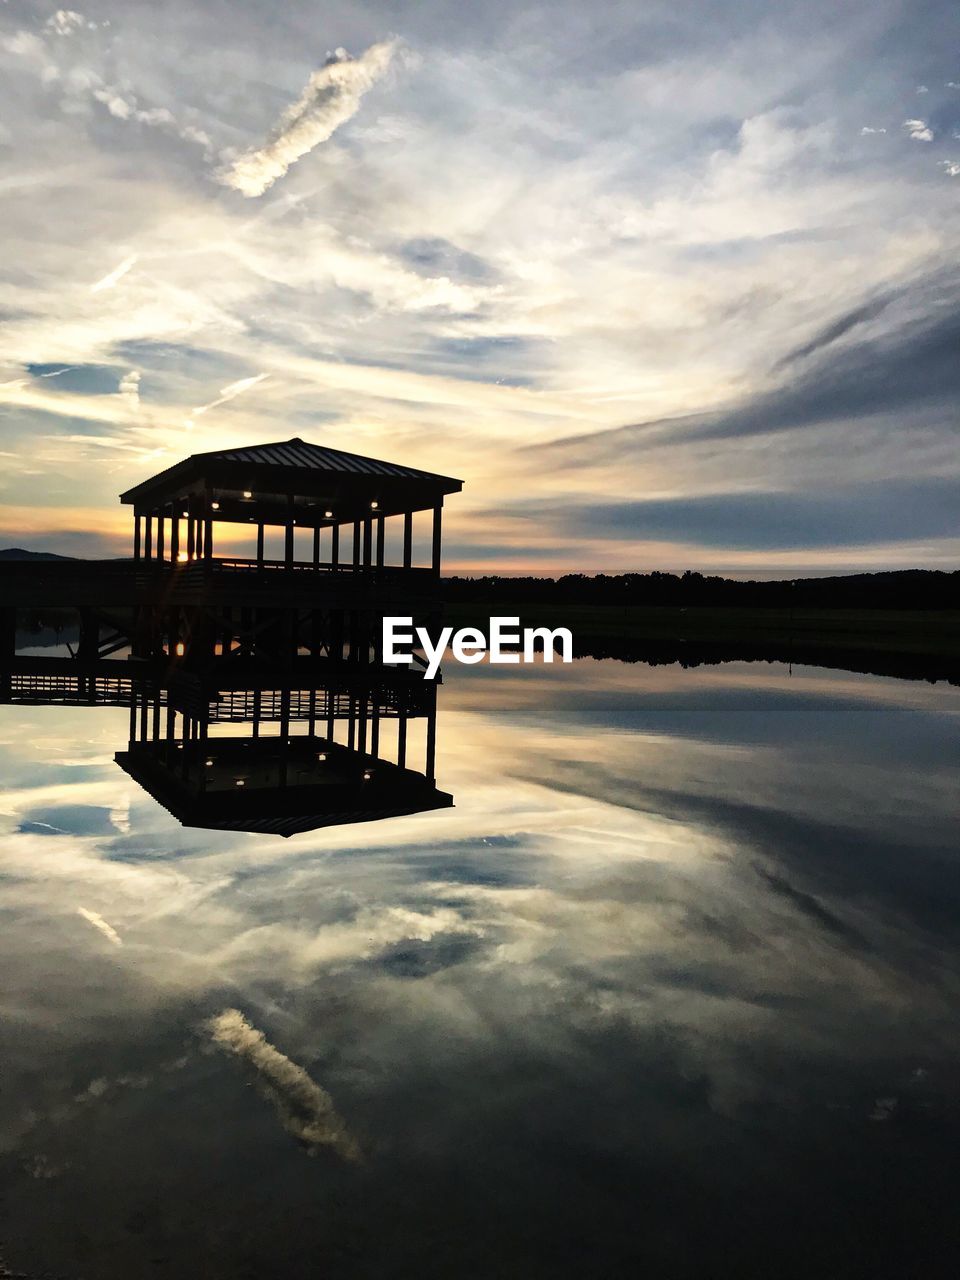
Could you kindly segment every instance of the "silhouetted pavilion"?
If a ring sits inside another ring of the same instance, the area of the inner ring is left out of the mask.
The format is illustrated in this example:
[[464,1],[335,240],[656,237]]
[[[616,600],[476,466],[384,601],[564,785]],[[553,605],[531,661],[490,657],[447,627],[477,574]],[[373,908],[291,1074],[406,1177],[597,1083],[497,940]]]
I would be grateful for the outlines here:
[[[121,502],[134,506],[134,559],[182,564],[213,561],[217,524],[257,526],[257,558],[223,560],[234,568],[309,568],[326,571],[385,569],[386,521],[397,518],[403,521],[401,570],[413,570],[413,515],[419,512],[432,512],[430,573],[439,575],[441,558],[441,521],[444,496],[462,490],[462,481],[410,467],[324,447],[297,439],[193,455],[122,493]],[[284,558],[267,560],[264,555],[264,533],[271,526],[284,530]],[[295,558],[296,529],[312,530],[312,556],[304,561]],[[343,547],[341,533],[346,527],[352,533],[352,545]]]

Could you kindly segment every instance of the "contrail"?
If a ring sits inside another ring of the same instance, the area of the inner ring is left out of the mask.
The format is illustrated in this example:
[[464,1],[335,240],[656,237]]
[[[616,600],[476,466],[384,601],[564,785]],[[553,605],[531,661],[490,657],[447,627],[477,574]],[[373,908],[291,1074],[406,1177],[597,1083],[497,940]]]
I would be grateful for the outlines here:
[[338,127],[353,117],[359,109],[362,96],[385,74],[397,48],[396,40],[388,40],[371,46],[357,58],[353,58],[343,49],[336,50],[321,69],[312,75],[298,100],[289,106],[263,144],[249,149],[222,167],[215,176],[220,182],[239,191],[248,198],[259,197],[299,159],[331,136]]
[[138,260],[137,255],[131,255],[119,264],[115,269],[91,286],[90,292],[94,293],[113,288],[121,278],[129,272]]
[[207,1021],[206,1026],[215,1042],[247,1063],[254,1071],[257,1085],[274,1106],[285,1129],[307,1146],[312,1154],[320,1146],[332,1147],[344,1160],[357,1161],[362,1157],[359,1146],[346,1129],[335,1109],[330,1095],[310,1077],[302,1067],[292,1061],[267,1041],[263,1033],[252,1026],[237,1009],[229,1008]]
[[193,408],[192,413],[196,416],[202,415],[208,411],[230,401],[237,396],[268,379],[270,375],[265,372],[260,374],[239,380],[229,384],[221,389],[219,397],[206,404]]

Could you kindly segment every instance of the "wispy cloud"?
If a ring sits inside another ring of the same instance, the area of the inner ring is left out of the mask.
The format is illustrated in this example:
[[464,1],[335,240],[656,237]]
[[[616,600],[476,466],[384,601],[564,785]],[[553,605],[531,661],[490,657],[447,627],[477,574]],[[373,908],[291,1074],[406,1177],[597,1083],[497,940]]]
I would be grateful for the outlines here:
[[337,49],[322,68],[312,75],[299,99],[286,110],[262,146],[251,148],[226,164],[217,175],[222,183],[239,191],[246,197],[259,197],[297,161],[327,139],[358,111],[362,97],[385,73],[397,49],[397,41],[389,40],[372,45],[357,58],[353,58],[343,49]]
[[138,255],[134,254],[124,259],[120,264],[90,287],[90,293],[96,293],[113,288],[135,265],[138,260]]
[[281,1052],[235,1008],[228,1008],[208,1021],[207,1028],[215,1043],[241,1059],[253,1070],[258,1087],[273,1104],[285,1129],[313,1151],[320,1147],[330,1147],[346,1160],[360,1160],[360,1150],[356,1141],[348,1132],[336,1111],[331,1097],[304,1069]]
[[122,939],[115,929],[99,914],[83,907],[78,907],[76,911],[113,944],[118,947],[123,945]]

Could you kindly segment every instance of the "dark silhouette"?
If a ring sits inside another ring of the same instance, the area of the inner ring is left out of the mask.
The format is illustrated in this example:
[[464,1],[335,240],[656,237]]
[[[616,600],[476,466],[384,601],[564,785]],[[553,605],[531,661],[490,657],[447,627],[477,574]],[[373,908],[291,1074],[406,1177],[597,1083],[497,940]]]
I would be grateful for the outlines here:
[[[116,761],[185,824],[287,835],[325,825],[419,812],[453,803],[435,784],[436,683],[423,680],[422,667],[384,668],[380,652],[383,614],[402,612],[429,624],[438,618],[443,497],[462,489],[459,480],[295,440],[192,456],[121,495],[134,509],[133,557],[129,560],[80,561],[13,551],[0,566],[0,701],[41,704],[125,705],[131,709],[129,744]],[[254,527],[255,556],[214,555],[214,532],[222,525]],[[70,656],[18,656],[18,637],[47,622]],[[426,723],[422,767],[410,768],[406,728],[416,718]],[[429,551],[424,564],[417,564],[413,516],[430,513]],[[283,556],[267,557],[264,534],[271,525],[282,529]],[[396,723],[391,755],[381,749],[381,724]],[[239,726],[231,736],[208,733],[213,724]],[[391,553],[389,530],[399,522]]]
[[509,577],[496,575],[443,578],[441,585],[443,599],[450,603],[503,605],[546,604],[613,606],[760,608],[950,610],[960,609],[960,571],[906,570],[900,571],[762,581],[732,579],[689,571],[682,573],[567,574],[557,578],[533,576]]

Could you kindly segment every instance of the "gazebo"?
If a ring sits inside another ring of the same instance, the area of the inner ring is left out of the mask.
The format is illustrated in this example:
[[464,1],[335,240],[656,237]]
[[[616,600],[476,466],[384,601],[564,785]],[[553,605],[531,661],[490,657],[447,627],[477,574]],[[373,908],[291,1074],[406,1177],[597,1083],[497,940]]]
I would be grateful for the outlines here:
[[[401,556],[395,569],[427,568],[436,577],[440,571],[443,497],[463,489],[460,480],[295,439],[193,455],[122,493],[120,502],[134,506],[134,560],[179,565],[218,561],[233,568],[364,572],[385,567],[387,521],[402,520]],[[215,531],[218,523],[257,527],[257,557],[215,557]],[[431,555],[429,565],[413,565],[413,517],[417,512],[432,512]],[[264,532],[273,526],[284,530],[284,557],[265,558]],[[296,530],[312,531],[312,554],[304,559],[296,556]],[[351,544],[344,546],[341,531],[347,528],[352,536]]]
[[[121,494],[121,501],[134,507],[135,614],[132,645],[136,658],[178,661],[195,668],[224,656],[288,665],[299,657],[368,664],[379,661],[381,616],[399,612],[436,618],[444,497],[463,488],[460,480],[295,439],[193,455]],[[255,533],[255,555],[215,555],[217,531],[225,525]],[[282,556],[267,557],[265,543],[267,530],[282,530]],[[426,512],[431,527],[414,535],[414,516]]]

